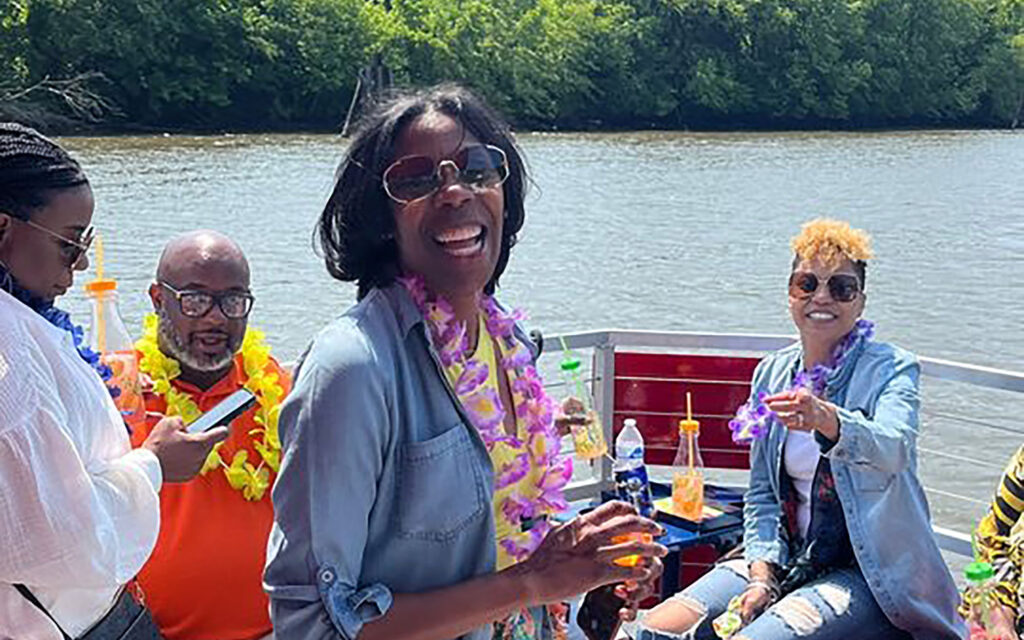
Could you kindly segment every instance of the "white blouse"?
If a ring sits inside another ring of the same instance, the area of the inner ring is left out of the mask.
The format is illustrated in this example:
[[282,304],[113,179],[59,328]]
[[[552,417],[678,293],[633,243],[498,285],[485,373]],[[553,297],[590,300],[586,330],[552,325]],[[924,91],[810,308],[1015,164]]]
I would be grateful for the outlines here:
[[69,333],[55,327],[7,293],[0,290],[0,639],[60,640],[60,634],[51,622],[11,586],[24,583],[72,637],[82,634],[109,611],[121,586],[133,578],[153,550],[159,530],[159,493],[162,477],[159,461],[151,451],[131,449],[124,423],[96,372],[79,357]]

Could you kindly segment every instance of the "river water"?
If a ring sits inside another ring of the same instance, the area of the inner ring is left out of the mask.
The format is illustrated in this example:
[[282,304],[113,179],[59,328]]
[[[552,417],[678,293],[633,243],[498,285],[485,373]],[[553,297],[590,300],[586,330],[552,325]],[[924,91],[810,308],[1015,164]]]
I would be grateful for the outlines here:
[[[548,332],[605,328],[792,334],[784,287],[791,259],[787,241],[805,220],[821,215],[844,218],[872,233],[878,258],[869,266],[867,317],[877,321],[879,336],[924,355],[1024,371],[1024,341],[1018,338],[1024,307],[1021,257],[1024,247],[1024,133],[965,131],[915,131],[870,133],[712,133],[523,134],[520,139],[533,177],[525,228],[502,283],[501,298],[528,310],[533,323]],[[251,323],[265,329],[276,354],[283,360],[295,359],[315,331],[354,302],[354,286],[331,280],[311,243],[313,225],[328,195],[345,141],[329,135],[227,135],[211,137],[157,137],[70,138],[64,141],[85,166],[97,195],[97,223],[107,247],[107,272],[119,280],[124,318],[135,328],[149,307],[145,293],[163,243],[175,233],[198,228],[218,229],[235,238],[249,255],[257,304]],[[987,501],[1004,460],[1024,441],[1024,427],[1018,419],[1024,398],[926,379],[921,472],[938,522],[965,529],[985,511],[981,504],[948,498],[948,491]],[[77,287],[65,304],[82,319],[87,318],[88,305]],[[938,455],[936,451],[977,460],[973,464]]]

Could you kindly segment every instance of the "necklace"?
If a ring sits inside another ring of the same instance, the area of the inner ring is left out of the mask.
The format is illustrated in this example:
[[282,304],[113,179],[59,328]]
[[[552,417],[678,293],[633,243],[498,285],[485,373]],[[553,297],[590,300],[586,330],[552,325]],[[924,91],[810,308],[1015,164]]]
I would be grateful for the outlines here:
[[[409,276],[398,279],[410,294],[425,321],[432,344],[445,370],[460,369],[452,387],[459,401],[492,457],[496,448],[506,445],[518,453],[495,470],[495,492],[517,485],[494,505],[495,517],[504,519],[515,533],[498,540],[498,546],[516,562],[528,558],[552,528],[545,516],[556,514],[569,508],[562,492],[572,475],[572,458],[560,456],[560,437],[554,425],[555,402],[544,391],[542,380],[534,367],[532,352],[515,337],[514,328],[525,316],[519,311],[505,312],[492,296],[480,296],[480,309],[484,319],[479,340],[495,339],[500,348],[495,358],[499,372],[509,376],[514,418],[523,424],[523,431],[508,435],[504,428],[506,410],[497,391],[489,386],[490,365],[476,358],[470,347],[465,323],[456,321],[453,308],[447,301],[428,292],[421,276]],[[525,521],[533,525],[525,532],[520,531]],[[520,483],[530,475],[532,481]]]
[[[246,500],[257,501],[262,499],[271,483],[270,474],[279,470],[281,445],[278,434],[278,423],[284,392],[270,358],[270,349],[265,343],[265,333],[255,329],[247,329],[240,351],[246,376],[244,387],[256,395],[257,405],[254,420],[258,427],[250,431],[251,444],[261,457],[257,466],[248,460],[249,454],[245,448],[235,453],[229,464],[221,456],[222,442],[214,446],[200,471],[202,476],[217,468],[221,468],[230,486],[241,493]],[[167,416],[181,416],[187,425],[203,414],[189,394],[176,390],[171,383],[181,372],[179,363],[161,352],[158,343],[159,318],[154,314],[148,314],[144,320],[144,335],[134,346],[142,355],[138,369],[152,380],[152,392],[165,399]]]
[[[809,370],[803,370],[797,373],[787,391],[806,389],[819,398],[825,391],[829,377],[841,370],[856,346],[863,341],[870,341],[874,335],[875,325],[870,321],[862,319],[856,322],[852,331],[845,336],[834,348],[827,364],[818,363]],[[775,415],[763,402],[767,394],[761,391],[755,398],[740,407],[729,425],[734,443],[749,445],[754,440],[764,437],[768,432]]]

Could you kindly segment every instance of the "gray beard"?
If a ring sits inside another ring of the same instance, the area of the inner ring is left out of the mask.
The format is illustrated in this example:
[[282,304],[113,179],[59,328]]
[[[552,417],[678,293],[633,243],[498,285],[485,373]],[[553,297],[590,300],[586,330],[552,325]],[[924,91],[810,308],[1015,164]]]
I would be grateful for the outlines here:
[[173,325],[165,311],[161,309],[158,313],[158,339],[160,350],[189,369],[206,373],[219,371],[227,367],[232,361],[234,357],[235,345],[228,344],[230,348],[220,355],[209,356],[205,355],[195,355],[189,350],[187,344],[174,329]]

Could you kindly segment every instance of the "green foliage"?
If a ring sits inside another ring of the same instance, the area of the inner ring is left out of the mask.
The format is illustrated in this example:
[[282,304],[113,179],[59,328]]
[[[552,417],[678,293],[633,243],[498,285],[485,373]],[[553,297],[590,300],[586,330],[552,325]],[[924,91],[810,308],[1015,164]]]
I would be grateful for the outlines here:
[[23,0],[0,0],[0,90],[8,88],[13,89],[24,85],[28,78],[28,71],[25,60],[25,54],[28,48],[28,43],[25,26],[28,18],[28,4]]
[[369,42],[361,0],[32,0],[26,29],[31,43],[28,62],[33,77],[61,77],[85,70],[101,71],[108,79],[110,96],[133,121],[151,123],[252,126],[285,124],[291,122],[340,120],[351,91],[351,78],[363,63]]
[[864,54],[873,71],[868,90],[858,104],[859,117],[881,121],[919,120],[925,123],[964,120],[977,110],[985,87],[979,72],[984,62],[983,56],[992,40],[992,36],[978,7],[962,0],[868,0],[865,9],[868,24]]
[[353,90],[352,79],[368,59],[366,54],[370,41],[361,0],[267,0],[259,5],[255,4],[245,9],[245,33],[251,45],[249,56],[250,76],[233,91],[233,103],[245,109],[257,104],[264,106],[266,117],[258,111],[254,114],[259,122],[268,116],[274,123],[299,122],[340,122]]
[[229,127],[337,126],[351,98],[359,71],[372,61],[385,65],[399,85],[422,85],[452,79],[475,87],[519,125],[545,127],[743,127],[845,127],[921,124],[975,124],[1005,126],[1019,117],[1024,100],[1024,0],[384,0],[0,0],[0,87],[23,86],[42,80],[100,71],[108,80],[100,89],[132,122],[155,125]]

